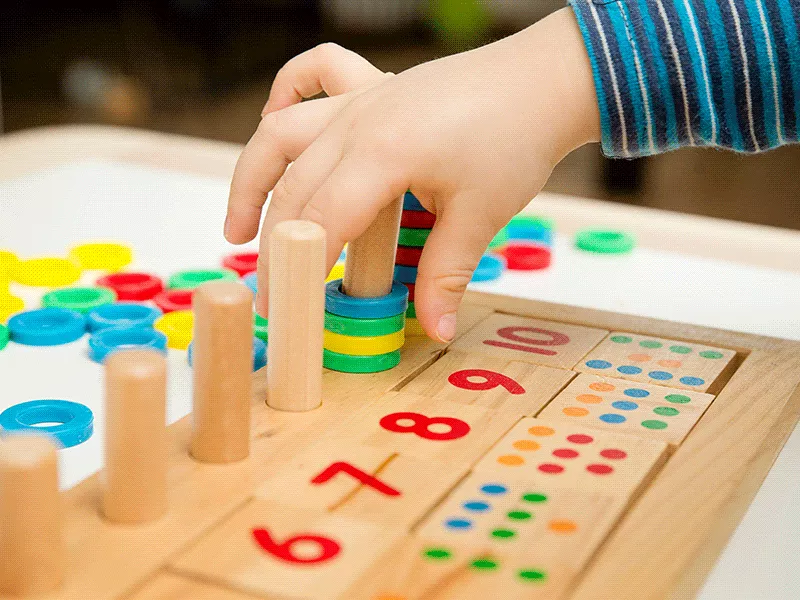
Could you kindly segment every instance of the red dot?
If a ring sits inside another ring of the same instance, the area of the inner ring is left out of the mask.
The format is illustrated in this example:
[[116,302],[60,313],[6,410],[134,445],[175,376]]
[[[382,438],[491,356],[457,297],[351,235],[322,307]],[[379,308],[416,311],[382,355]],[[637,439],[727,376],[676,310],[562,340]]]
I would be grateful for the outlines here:
[[552,474],[557,474],[562,472],[565,470],[562,466],[550,463],[543,463],[538,466],[539,470],[545,473]]
[[561,449],[557,449],[552,452],[553,455],[560,458],[574,458],[579,456],[578,452],[572,449],[563,448]]
[[573,434],[565,438],[570,442],[578,444],[587,444],[592,442],[595,440],[591,436],[583,434]]
[[613,470],[612,466],[601,464],[591,464],[586,467],[589,472],[599,475],[603,475],[610,474]]
[[627,453],[625,451],[618,449],[605,449],[600,452],[600,455],[608,459],[623,459],[627,457]]

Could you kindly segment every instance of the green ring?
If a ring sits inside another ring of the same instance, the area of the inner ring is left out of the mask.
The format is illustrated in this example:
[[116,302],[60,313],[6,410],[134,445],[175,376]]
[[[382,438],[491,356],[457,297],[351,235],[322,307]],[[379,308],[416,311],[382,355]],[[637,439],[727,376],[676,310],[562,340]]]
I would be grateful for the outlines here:
[[323,352],[323,366],[328,369],[335,371],[351,373],[373,373],[388,370],[398,365],[401,357],[399,350],[384,354],[372,356],[356,356],[337,353],[324,349]]
[[622,231],[606,230],[583,230],[576,235],[576,246],[580,249],[590,252],[605,254],[621,254],[629,252],[634,248],[635,243],[632,236]]
[[326,311],[324,328],[328,331],[346,336],[363,337],[381,336],[391,334],[404,329],[405,325],[405,313],[384,318],[366,319],[362,319],[339,316]]
[[0,324],[0,350],[2,350],[7,344],[9,340],[9,332],[8,328],[4,325]]
[[44,295],[41,300],[42,307],[53,307],[73,310],[85,314],[99,306],[115,302],[117,297],[114,291],[110,289],[101,287],[72,287],[54,290]]
[[211,281],[217,281],[236,280],[239,278],[238,274],[234,271],[226,269],[211,269],[207,270],[189,270],[178,272],[169,277],[168,288],[179,289],[193,289],[204,283]]
[[509,225],[519,225],[540,227],[544,229],[553,230],[554,228],[554,220],[544,217],[529,215],[517,215],[511,219]]
[[406,317],[409,318],[416,318],[416,314],[415,303],[413,302],[409,302],[408,307],[406,311]]
[[400,227],[399,234],[398,244],[403,246],[418,247],[423,247],[432,229],[421,229]]
[[266,343],[268,343],[268,319],[266,319],[257,314],[254,313],[254,335],[262,340]]
[[507,230],[504,226],[494,237],[489,244],[488,248],[492,249],[504,246],[507,244],[509,239]]

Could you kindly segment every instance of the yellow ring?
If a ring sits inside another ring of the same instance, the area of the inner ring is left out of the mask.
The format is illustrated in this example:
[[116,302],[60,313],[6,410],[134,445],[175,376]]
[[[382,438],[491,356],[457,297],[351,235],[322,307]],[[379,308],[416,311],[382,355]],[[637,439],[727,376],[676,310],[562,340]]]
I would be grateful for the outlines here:
[[24,301],[19,297],[11,295],[5,295],[0,292],[0,323],[5,323],[12,314],[22,311],[25,306]]
[[186,350],[192,340],[193,335],[194,315],[191,310],[184,310],[182,311],[174,311],[163,315],[155,321],[153,327],[167,336],[167,346],[173,349]]
[[70,285],[80,278],[81,272],[77,264],[68,259],[56,257],[43,257],[19,261],[14,267],[12,277],[14,281],[24,285],[35,287],[61,287]]
[[390,353],[403,347],[405,339],[404,330],[381,336],[363,337],[347,336],[325,330],[324,335],[324,348],[332,352],[354,356],[371,356]]
[[336,263],[330,272],[326,279],[326,283],[332,281],[343,278],[344,274],[344,263]]
[[92,270],[101,270],[111,272],[117,272],[132,262],[133,254],[131,247],[116,243],[85,243],[72,248],[69,253],[69,257],[83,269]]
[[0,250],[0,281],[10,279],[12,272],[19,261],[18,257],[13,253],[7,250]]
[[406,335],[411,336],[427,336],[417,318],[412,318],[406,317],[405,331]]

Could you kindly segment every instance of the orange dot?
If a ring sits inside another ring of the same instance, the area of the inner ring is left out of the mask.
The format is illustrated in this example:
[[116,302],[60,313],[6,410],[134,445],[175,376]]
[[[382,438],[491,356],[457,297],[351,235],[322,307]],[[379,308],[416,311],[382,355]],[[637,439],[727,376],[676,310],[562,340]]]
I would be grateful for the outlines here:
[[574,521],[568,520],[554,520],[549,522],[548,527],[550,530],[559,533],[571,533],[577,530],[578,526]]
[[569,416],[578,417],[582,417],[588,415],[590,411],[587,409],[580,407],[565,407],[562,411],[565,415]]
[[595,382],[591,384],[590,383],[589,388],[595,391],[603,392],[607,392],[615,390],[615,386],[611,384],[603,382]]
[[663,359],[663,360],[658,361],[658,365],[669,368],[681,368],[682,362],[678,360]]
[[541,447],[540,444],[535,441],[531,440],[526,440],[524,439],[515,441],[512,445],[515,449],[523,451],[533,451],[537,450]]
[[644,354],[632,354],[628,356],[628,359],[635,362],[645,362],[650,361],[652,357],[650,355]]
[[508,466],[518,466],[524,464],[524,460],[523,457],[516,455],[502,455],[497,458],[497,462],[503,465]]
[[576,397],[576,400],[583,403],[593,404],[597,404],[602,402],[602,397],[592,394],[581,394]]
[[555,430],[549,427],[545,426],[534,426],[528,429],[528,431],[530,434],[538,436],[549,436],[554,434]]

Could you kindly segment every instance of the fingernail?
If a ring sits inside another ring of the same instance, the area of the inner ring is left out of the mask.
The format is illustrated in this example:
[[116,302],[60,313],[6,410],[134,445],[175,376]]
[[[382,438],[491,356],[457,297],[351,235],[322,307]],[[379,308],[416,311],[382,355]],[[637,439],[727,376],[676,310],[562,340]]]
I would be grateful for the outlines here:
[[224,236],[227,238],[229,234],[229,228],[230,230],[229,221],[229,217],[227,214],[225,219],[224,226]]
[[442,342],[449,343],[455,338],[456,332],[456,313],[454,312],[443,315],[438,322],[436,333],[439,338]]

